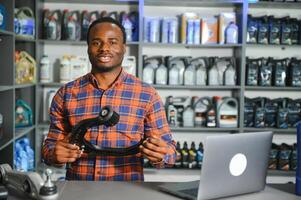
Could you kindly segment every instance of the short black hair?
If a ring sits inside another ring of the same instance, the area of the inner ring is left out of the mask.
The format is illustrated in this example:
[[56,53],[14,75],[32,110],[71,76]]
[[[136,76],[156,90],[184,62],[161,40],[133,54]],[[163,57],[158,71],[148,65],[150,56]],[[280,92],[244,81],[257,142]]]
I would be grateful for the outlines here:
[[89,26],[87,34],[87,44],[89,44],[89,38],[90,30],[96,25],[102,23],[109,23],[114,24],[118,26],[122,32],[123,36],[123,44],[127,43],[126,42],[126,34],[125,29],[120,22],[116,20],[111,17],[104,17],[100,18],[96,19],[98,20],[93,21],[91,25]]

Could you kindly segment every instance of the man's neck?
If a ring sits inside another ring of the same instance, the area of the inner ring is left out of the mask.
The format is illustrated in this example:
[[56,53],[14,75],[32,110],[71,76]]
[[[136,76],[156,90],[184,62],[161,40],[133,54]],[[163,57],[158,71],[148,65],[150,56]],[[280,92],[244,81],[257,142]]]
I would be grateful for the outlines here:
[[120,73],[122,69],[120,66],[112,71],[108,72],[100,72],[94,69],[92,69],[91,73],[94,75],[98,82],[99,87],[104,90],[108,89],[115,81]]

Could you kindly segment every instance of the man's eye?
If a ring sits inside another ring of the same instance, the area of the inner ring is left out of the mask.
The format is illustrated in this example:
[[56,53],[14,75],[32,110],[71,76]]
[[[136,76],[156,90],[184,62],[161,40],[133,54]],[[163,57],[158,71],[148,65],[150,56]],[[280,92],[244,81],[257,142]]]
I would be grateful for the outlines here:
[[98,41],[93,41],[92,44],[94,46],[100,46],[100,42]]
[[110,41],[111,46],[112,45],[117,44],[117,41]]

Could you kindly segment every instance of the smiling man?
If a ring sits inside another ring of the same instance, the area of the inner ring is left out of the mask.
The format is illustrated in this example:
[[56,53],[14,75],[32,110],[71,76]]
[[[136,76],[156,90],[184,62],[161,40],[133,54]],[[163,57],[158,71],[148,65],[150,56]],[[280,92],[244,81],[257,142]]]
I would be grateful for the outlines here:
[[[155,167],[160,168],[174,164],[176,155],[175,145],[167,122],[163,105],[161,100],[155,89],[139,80],[139,79],[125,72],[122,68],[121,64],[126,50],[125,31],[120,22],[108,17],[95,20],[89,27],[87,39],[89,58],[92,65],[92,71],[84,76],[72,81],[61,87],[53,99],[50,110],[50,126],[48,135],[43,145],[42,154],[45,163],[57,166],[62,166],[68,162],[73,166],[67,169],[66,180],[104,180],[131,181],[144,180],[143,171],[143,157],[147,157]],[[103,106],[111,106],[120,116],[120,120],[115,126],[111,127],[101,126],[93,127],[87,131],[85,138],[93,144],[101,147],[122,148],[128,147],[136,144],[143,138],[148,138],[140,148],[140,153],[128,156],[116,156],[100,155],[95,158],[88,158],[86,154],[81,152],[78,146],[69,144],[70,132],[73,126],[83,119],[91,118],[97,116]]]

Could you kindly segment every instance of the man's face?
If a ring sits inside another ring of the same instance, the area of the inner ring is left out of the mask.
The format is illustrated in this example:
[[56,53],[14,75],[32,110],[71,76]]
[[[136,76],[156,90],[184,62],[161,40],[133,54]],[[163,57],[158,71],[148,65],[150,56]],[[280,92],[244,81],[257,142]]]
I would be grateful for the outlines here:
[[108,22],[104,22],[96,25],[90,30],[89,38],[88,51],[89,58],[92,65],[92,68],[98,71],[103,72],[109,72],[115,69],[121,65],[125,51],[125,44],[123,44],[123,36],[122,32],[118,26],[114,24]]

